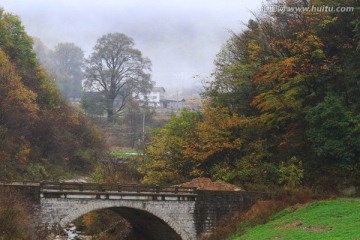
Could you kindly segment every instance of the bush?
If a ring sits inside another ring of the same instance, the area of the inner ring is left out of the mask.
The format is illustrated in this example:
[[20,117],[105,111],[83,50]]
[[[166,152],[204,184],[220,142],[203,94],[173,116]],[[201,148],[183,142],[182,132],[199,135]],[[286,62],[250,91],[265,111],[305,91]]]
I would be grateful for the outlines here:
[[17,193],[6,189],[1,189],[0,200],[0,239],[13,240],[25,240],[32,239],[31,232],[32,234],[31,215],[29,201]]

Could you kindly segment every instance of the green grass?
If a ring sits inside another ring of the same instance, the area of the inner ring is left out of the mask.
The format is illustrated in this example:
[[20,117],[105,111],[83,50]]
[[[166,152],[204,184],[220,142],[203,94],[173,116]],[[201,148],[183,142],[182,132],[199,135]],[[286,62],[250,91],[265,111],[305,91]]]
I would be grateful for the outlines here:
[[110,152],[110,156],[114,158],[131,158],[137,156],[139,154],[137,150],[132,148],[115,148]]
[[292,212],[291,208],[283,210],[279,213],[274,215],[268,223],[262,225],[258,225],[250,229],[240,236],[235,235],[229,238],[229,240],[263,240],[268,239],[275,240],[280,240],[284,239],[289,240],[322,240],[326,239],[331,240],[353,240],[360,239],[360,200],[356,199],[337,199],[339,200],[323,201],[316,202]]

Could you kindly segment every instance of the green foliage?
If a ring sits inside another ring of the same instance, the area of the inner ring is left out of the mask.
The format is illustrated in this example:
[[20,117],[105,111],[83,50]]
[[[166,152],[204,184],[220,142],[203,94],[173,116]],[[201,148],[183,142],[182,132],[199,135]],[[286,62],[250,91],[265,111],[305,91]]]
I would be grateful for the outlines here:
[[81,106],[85,111],[87,114],[92,115],[97,115],[101,116],[105,114],[105,100],[104,96],[100,93],[98,93],[84,92],[81,99]]
[[280,165],[279,170],[279,182],[280,184],[284,184],[286,189],[294,189],[300,186],[303,178],[304,172],[303,168],[302,167],[302,162],[297,160],[297,159],[294,155],[289,161],[285,163],[283,161]]
[[257,22],[250,20],[248,24],[249,29],[245,31],[239,36],[234,34],[227,42],[225,46],[217,56],[215,61],[216,69],[213,74],[215,80],[206,83],[205,88],[206,92],[202,93],[203,97],[209,98],[210,102],[212,106],[226,106],[232,111],[243,114],[250,115],[255,111],[249,104],[256,91],[254,85],[251,81],[252,76],[254,75],[259,67],[264,55],[264,48],[262,48],[263,42],[256,42],[256,39],[259,39],[261,34],[259,26]]
[[339,97],[331,94],[325,97],[323,102],[310,109],[306,117],[306,118],[309,123],[309,138],[313,145],[315,153],[320,157],[335,161],[340,165],[358,161],[357,160],[356,156],[360,156],[358,150],[360,146],[360,124],[359,119],[352,114],[342,103]]
[[24,28],[21,24],[19,18],[11,14],[7,13],[2,9],[0,9],[0,45],[3,51],[5,51],[18,70],[21,75],[26,74],[27,69],[36,68],[36,61],[34,52],[32,50],[32,39],[25,32]]

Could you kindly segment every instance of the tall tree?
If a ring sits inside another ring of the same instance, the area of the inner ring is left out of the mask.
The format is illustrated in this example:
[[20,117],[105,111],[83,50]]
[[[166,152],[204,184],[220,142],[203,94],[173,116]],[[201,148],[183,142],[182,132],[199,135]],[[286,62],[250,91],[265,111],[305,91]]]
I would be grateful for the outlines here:
[[128,99],[133,93],[140,92],[147,92],[151,87],[150,75],[151,67],[151,63],[149,59],[142,56],[142,53],[138,49],[134,48],[134,40],[122,33],[111,33],[101,37],[97,42],[94,48],[94,51],[87,61],[87,65],[85,73],[86,79],[86,86],[90,89],[101,92],[104,96],[106,100],[106,110],[109,121],[112,121],[115,114],[121,111],[124,107]]
[[82,90],[81,81],[83,80],[84,54],[81,48],[72,43],[59,43],[55,48],[51,55],[52,64],[53,68],[53,73],[55,80],[61,91],[66,98],[71,97],[71,95],[80,93]]

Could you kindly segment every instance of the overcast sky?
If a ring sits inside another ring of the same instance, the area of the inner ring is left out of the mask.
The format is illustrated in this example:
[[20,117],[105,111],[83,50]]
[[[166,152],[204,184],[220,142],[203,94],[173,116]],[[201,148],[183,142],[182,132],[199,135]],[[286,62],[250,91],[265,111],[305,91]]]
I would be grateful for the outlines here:
[[[208,77],[214,68],[213,62],[217,53],[230,35],[229,30],[239,32],[252,16],[251,11],[259,12],[262,0],[152,0],[18,0],[1,0],[0,4],[5,10],[19,16],[28,34],[40,38],[51,50],[57,43],[71,42],[82,48],[86,55],[90,54],[98,38],[105,34],[118,32],[126,34],[134,39],[136,48],[152,61],[152,80],[157,82],[157,86],[172,88],[184,86],[188,87],[200,82],[196,79]],[[197,75],[201,77],[192,78]]]

